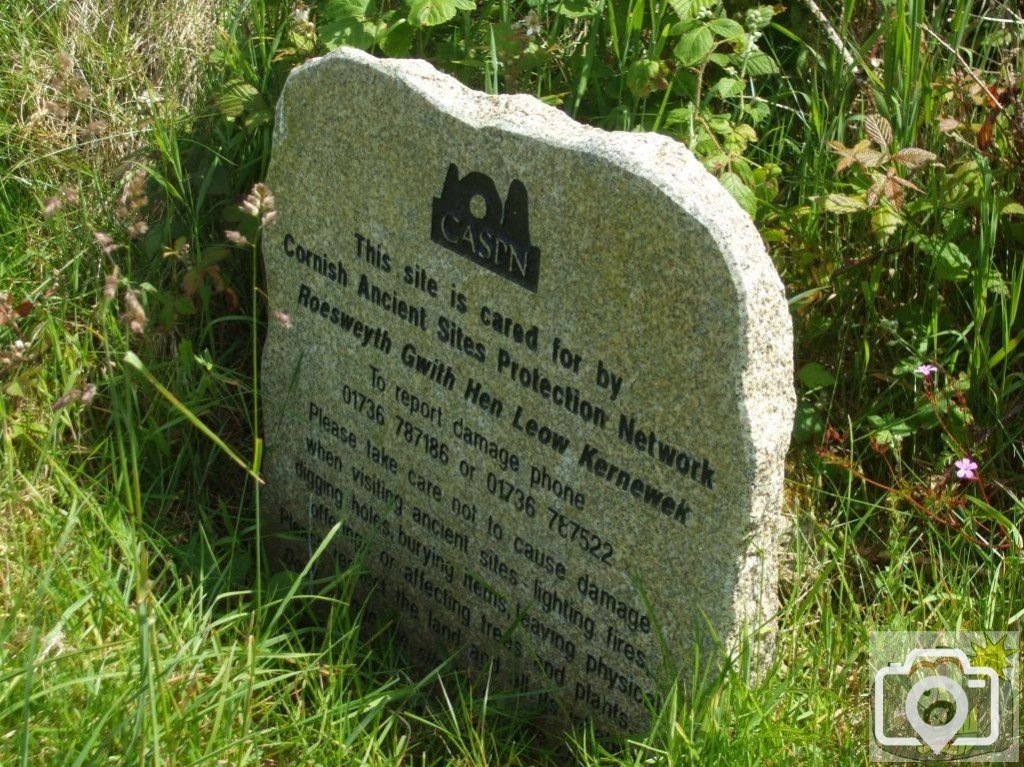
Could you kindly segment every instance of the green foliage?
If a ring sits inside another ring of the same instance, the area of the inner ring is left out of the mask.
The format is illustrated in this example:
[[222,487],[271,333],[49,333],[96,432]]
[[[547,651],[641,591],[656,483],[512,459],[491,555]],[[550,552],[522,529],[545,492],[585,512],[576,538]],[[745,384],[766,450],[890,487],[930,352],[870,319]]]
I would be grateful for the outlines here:
[[[0,419],[0,704],[0,763],[17,765],[336,764],[863,764],[869,691],[861,659],[869,628],[1018,627],[1021,619],[1024,434],[1024,224],[1021,18],[1011,4],[962,0],[847,2],[823,23],[802,9],[707,0],[481,0],[327,0],[310,9],[257,0],[214,13],[205,3],[51,4],[14,0],[0,15],[0,49],[13,53],[0,78]],[[477,89],[534,94],[585,122],[608,128],[663,132],[686,143],[756,220],[787,286],[797,333],[797,411],[787,485],[788,511],[796,520],[783,577],[775,664],[757,675],[748,648],[705,684],[675,691],[649,732],[622,743],[580,728],[555,744],[531,728],[534,713],[525,702],[441,673],[417,679],[385,636],[361,638],[355,567],[272,574],[263,566],[260,536],[259,348],[264,322],[288,322],[264,301],[257,250],[262,223],[273,214],[273,192],[259,185],[269,158],[274,105],[289,69],[343,43],[388,56],[422,55]]]
[[722,2],[680,0],[649,5],[638,0],[623,6],[592,0],[565,0],[556,4],[487,2],[478,5],[470,0],[415,0],[399,7],[377,0],[325,0],[315,11],[319,45],[329,50],[344,44],[390,56],[423,55],[474,87],[496,92],[532,92],[550,103],[562,104],[578,119],[610,128],[663,131],[687,143],[748,212],[756,216],[758,205],[774,198],[779,167],[757,163],[750,159],[758,139],[756,126],[766,118],[769,107],[755,96],[760,80],[780,74],[777,62],[758,46],[777,11],[771,6],[755,6],[733,19]]
[[885,118],[877,115],[869,115],[864,118],[864,128],[870,138],[861,140],[853,148],[847,148],[841,141],[832,141],[828,144],[840,157],[836,170],[837,174],[850,168],[857,168],[862,172],[854,184],[861,189],[854,195],[831,193],[825,200],[825,210],[836,213],[871,211],[871,226],[877,237],[883,242],[905,221],[899,212],[904,208],[907,191],[923,192],[918,186],[901,175],[905,169],[913,171],[935,163],[938,157],[933,153],[917,147],[906,147],[895,151],[891,146],[893,139],[891,124]]
[[[866,39],[845,38],[864,75],[860,84],[848,71],[846,87],[832,74],[803,96],[814,118],[803,122],[803,153],[794,154],[806,191],[796,192],[794,212],[775,235],[790,255],[788,278],[808,300],[795,311],[805,357],[846,373],[828,390],[803,386],[804,401],[855,446],[844,451],[870,480],[912,497],[948,474],[954,459],[981,455],[987,485],[967,484],[963,493],[1008,510],[1019,525],[1021,488],[1011,465],[1022,456],[1017,445],[1024,431],[1019,404],[1024,382],[1008,363],[1023,326],[1019,308],[1021,260],[1013,203],[1022,194],[1012,158],[1019,158],[1024,135],[1013,119],[1021,87],[1021,35],[993,38],[987,30],[970,27],[965,3],[947,2],[931,7],[909,0],[865,23]],[[914,402],[906,387],[915,365],[933,363],[957,382],[953,400],[936,388],[929,403]],[[968,50],[975,62],[1005,62],[989,70],[970,68],[956,50]],[[952,518],[958,518],[957,498],[944,498]],[[844,69],[843,59],[833,53],[832,73]],[[828,145],[832,159],[820,150]]]

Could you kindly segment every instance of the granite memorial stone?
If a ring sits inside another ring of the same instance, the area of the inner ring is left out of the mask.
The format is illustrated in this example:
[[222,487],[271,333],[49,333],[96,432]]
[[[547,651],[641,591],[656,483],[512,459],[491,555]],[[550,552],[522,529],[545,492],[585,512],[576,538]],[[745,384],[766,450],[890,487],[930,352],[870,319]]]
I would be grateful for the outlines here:
[[782,286],[750,219],[686,149],[664,136],[604,132],[581,124],[528,96],[491,97],[471,91],[421,60],[383,61],[345,48],[294,70],[278,106],[269,179],[280,213],[263,234],[269,306],[291,321],[270,323],[263,359],[265,513],[280,561],[297,571],[336,526],[324,561],[339,568],[357,560],[367,573],[364,597],[372,621],[388,621],[412,657],[426,662],[454,651],[464,669],[488,671],[493,686],[527,692],[558,716],[593,719],[606,730],[642,729],[672,681],[692,670],[695,658],[717,658],[744,633],[770,625],[776,598],[776,547],[781,518],[783,463],[794,407],[791,324]]

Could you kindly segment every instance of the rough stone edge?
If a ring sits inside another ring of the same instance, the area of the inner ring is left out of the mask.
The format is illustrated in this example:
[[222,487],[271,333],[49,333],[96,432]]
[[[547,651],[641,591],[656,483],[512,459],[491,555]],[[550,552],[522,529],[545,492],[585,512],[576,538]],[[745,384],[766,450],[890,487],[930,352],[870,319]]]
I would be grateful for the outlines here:
[[[286,98],[291,84],[337,62],[352,62],[403,83],[440,111],[472,128],[497,129],[567,149],[597,155],[619,170],[642,176],[701,226],[719,249],[740,300],[737,319],[746,326],[747,365],[740,371],[738,401],[746,404],[745,421],[752,445],[747,458],[753,489],[748,543],[740,557],[734,603],[737,622],[729,636],[720,637],[725,647],[735,650],[741,639],[775,620],[774,612],[760,613],[754,605],[777,605],[779,550],[785,525],[782,514],[785,453],[789,443],[796,401],[791,364],[773,369],[768,359],[793,359],[792,323],[782,283],[750,217],[683,144],[660,134],[615,133],[577,123],[570,116],[527,95],[492,96],[470,89],[422,59],[378,59],[358,49],[342,48],[304,63],[290,73],[276,108],[274,146],[287,141]],[[755,648],[755,655],[769,657],[774,650],[771,644]],[[706,179],[707,184],[694,185],[694,179]],[[763,550],[753,544],[756,539],[764,545]],[[268,176],[273,175],[273,157]]]

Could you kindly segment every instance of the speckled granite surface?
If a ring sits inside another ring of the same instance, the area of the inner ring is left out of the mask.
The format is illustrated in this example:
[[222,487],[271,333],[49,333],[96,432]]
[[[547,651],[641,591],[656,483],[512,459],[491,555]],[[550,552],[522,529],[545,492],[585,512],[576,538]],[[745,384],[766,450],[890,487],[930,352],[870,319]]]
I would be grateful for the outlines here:
[[794,409],[791,324],[782,287],[751,221],[683,146],[665,137],[591,130],[529,96],[491,97],[472,92],[422,61],[381,61],[345,48],[294,70],[278,107],[269,182],[280,214],[264,235],[264,254],[270,307],[289,316],[291,327],[272,321],[262,361],[267,526],[283,535],[275,548],[284,564],[297,570],[333,526],[340,526],[320,567],[340,567],[357,559],[367,571],[369,621],[389,620],[412,657],[427,663],[438,652],[457,649],[463,668],[492,670],[494,686],[536,692],[530,699],[560,718],[594,718],[607,730],[639,731],[678,671],[689,672],[697,646],[707,659],[749,628],[765,625],[776,606],[776,562],[784,458]]

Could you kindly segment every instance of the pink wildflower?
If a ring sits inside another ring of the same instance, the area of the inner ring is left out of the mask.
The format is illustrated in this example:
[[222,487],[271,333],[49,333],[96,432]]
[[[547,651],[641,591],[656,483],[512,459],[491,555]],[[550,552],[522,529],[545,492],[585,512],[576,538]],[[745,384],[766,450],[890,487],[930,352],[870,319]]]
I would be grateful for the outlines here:
[[971,480],[977,477],[978,464],[969,457],[965,457],[956,461],[955,465],[957,469],[957,477],[963,480]]

